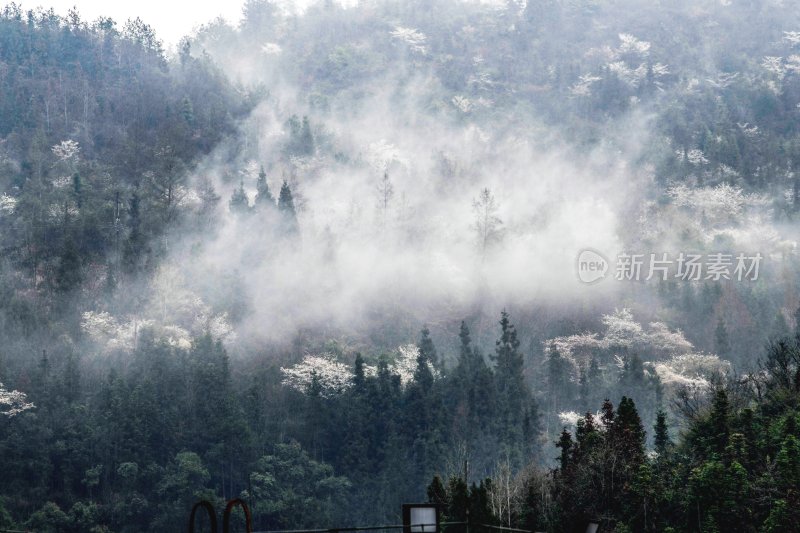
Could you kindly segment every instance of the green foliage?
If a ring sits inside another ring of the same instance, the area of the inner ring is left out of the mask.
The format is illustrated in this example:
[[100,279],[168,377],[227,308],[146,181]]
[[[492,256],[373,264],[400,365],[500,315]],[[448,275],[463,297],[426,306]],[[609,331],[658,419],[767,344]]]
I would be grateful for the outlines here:
[[347,477],[335,476],[331,466],[314,460],[294,441],[293,443],[276,445],[274,453],[259,459],[249,477],[250,482],[246,497],[251,502],[254,521],[258,528],[276,529],[274,528],[292,529],[333,526],[345,517],[344,512],[348,491],[351,485]]

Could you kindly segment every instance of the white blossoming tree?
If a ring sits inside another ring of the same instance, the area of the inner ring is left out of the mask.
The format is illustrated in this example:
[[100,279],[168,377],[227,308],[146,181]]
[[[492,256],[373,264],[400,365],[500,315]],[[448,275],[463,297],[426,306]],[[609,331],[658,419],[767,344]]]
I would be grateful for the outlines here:
[[77,159],[80,151],[79,142],[69,139],[51,147],[51,151],[60,162],[71,162]]
[[8,417],[12,417],[35,407],[33,403],[27,401],[27,396],[25,393],[15,390],[10,390],[5,389],[3,383],[0,381],[0,414]]
[[328,352],[320,354],[307,354],[299,363],[287,368],[282,366],[283,381],[284,385],[304,393],[309,393],[315,382],[319,388],[320,394],[324,397],[331,397],[346,391],[352,384],[352,372],[348,366],[336,360],[335,356]]

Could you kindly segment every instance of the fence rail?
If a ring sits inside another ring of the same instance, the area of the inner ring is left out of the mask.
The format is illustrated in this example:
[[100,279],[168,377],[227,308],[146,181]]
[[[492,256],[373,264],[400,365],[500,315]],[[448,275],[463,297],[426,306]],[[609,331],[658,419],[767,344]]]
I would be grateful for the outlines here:
[[529,530],[522,529],[502,526],[498,526],[486,524],[479,524],[479,526],[485,528],[498,531],[504,531],[518,533],[531,533],[531,531]]
[[[251,533],[341,533],[367,531],[400,530],[404,528],[404,525],[391,525],[367,526],[314,529],[282,530],[272,530],[254,531]],[[414,524],[413,528],[422,533],[436,533],[437,524]],[[467,522],[440,522],[439,527],[467,525]]]

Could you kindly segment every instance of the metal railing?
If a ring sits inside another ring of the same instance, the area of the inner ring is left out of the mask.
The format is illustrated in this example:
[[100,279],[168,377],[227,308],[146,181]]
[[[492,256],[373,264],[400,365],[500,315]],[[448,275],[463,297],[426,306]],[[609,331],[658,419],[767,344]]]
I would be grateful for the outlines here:
[[[235,507],[240,507],[244,513],[245,521],[245,528],[247,533],[354,533],[358,532],[402,530],[409,533],[439,533],[446,528],[454,526],[465,526],[464,533],[470,533],[470,526],[479,529],[503,533],[535,533],[529,530],[481,523],[474,524],[469,521],[443,522],[424,524],[396,524],[372,526],[364,526],[306,529],[262,530],[254,531],[252,527],[252,516],[246,503],[240,499],[235,499],[228,502],[224,512],[222,533],[230,533],[230,524],[232,512]],[[210,519],[211,533],[217,533],[218,529],[216,515],[213,505],[207,501],[200,501],[193,506],[189,519],[188,532],[194,533],[197,510],[204,510]]]
[[[407,527],[403,525],[394,525],[366,526],[314,529],[275,530],[254,531],[250,533],[341,533],[368,531],[401,530]],[[414,533],[436,533],[437,529],[437,524],[414,524],[411,528]],[[450,526],[466,526],[468,522],[439,522],[438,527],[443,528]]]

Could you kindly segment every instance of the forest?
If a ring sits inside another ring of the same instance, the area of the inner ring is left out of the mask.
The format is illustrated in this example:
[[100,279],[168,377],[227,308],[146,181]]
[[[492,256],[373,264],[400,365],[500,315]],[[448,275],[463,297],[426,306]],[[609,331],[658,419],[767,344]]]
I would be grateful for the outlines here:
[[[583,532],[591,521],[607,532],[794,532],[800,520],[800,10],[785,0],[361,0],[356,2],[245,0],[240,21],[210,20],[176,43],[164,43],[147,20],[84,19],[79,6],[64,14],[7,4],[0,16],[0,531],[115,533],[184,531],[194,502],[246,501],[258,532],[399,524],[402,503],[440,503],[444,520],[552,532]],[[578,258],[586,251],[607,269],[587,283]],[[738,260],[757,257],[743,275]]]

